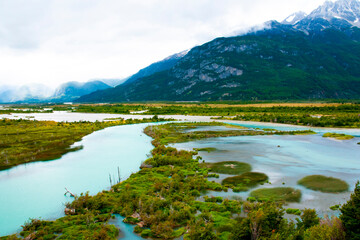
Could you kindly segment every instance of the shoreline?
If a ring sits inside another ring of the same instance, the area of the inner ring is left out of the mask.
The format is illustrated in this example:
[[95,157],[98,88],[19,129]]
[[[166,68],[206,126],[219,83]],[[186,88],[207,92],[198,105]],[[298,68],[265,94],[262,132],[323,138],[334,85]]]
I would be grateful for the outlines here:
[[[8,118],[9,119],[23,119],[43,121],[54,121],[59,122],[66,121],[70,122],[81,121],[89,121],[93,122],[98,121],[110,121],[106,119],[112,118],[137,119],[150,118],[156,115],[121,114],[103,113],[83,113],[77,112],[59,111],[55,111],[52,113],[20,113],[4,114],[0,114],[0,119]],[[224,122],[228,122],[242,124],[252,124],[268,126],[287,127],[291,127],[313,129],[319,129],[323,130],[327,129],[332,130],[344,130],[349,131],[353,130],[358,131],[360,136],[360,128],[353,128],[347,127],[343,128],[335,127],[319,127],[300,125],[281,123],[266,122],[248,121],[235,120],[219,119],[212,119],[220,116],[179,115],[158,115],[159,118],[172,118],[179,121],[191,121],[210,122],[215,121]]]

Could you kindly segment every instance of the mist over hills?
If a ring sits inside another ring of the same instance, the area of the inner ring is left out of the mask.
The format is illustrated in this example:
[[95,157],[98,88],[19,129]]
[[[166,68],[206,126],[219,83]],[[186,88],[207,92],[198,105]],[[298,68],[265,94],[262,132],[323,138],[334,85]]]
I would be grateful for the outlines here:
[[103,90],[112,87],[101,81],[95,80],[94,81],[84,82],[86,83],[76,82],[68,82],[61,85],[55,89],[52,89],[42,84],[32,84],[21,86],[2,86],[0,89],[0,103],[38,103],[51,102],[55,103],[66,102],[70,102],[82,96],[99,90]]
[[[266,100],[342,98],[351,99],[360,98],[360,31],[359,27],[360,9],[360,3],[356,0],[340,0],[336,2],[326,2],[308,15],[301,13],[297,13],[290,16],[281,23],[274,21],[269,21],[263,30],[248,33],[244,35],[216,39],[200,46],[195,47],[164,68],[155,69],[151,74],[139,75],[134,78],[130,77],[126,82],[114,88],[96,92],[80,97],[78,102],[114,102],[168,100],[240,100],[259,99]],[[146,72],[145,69],[138,72]]]

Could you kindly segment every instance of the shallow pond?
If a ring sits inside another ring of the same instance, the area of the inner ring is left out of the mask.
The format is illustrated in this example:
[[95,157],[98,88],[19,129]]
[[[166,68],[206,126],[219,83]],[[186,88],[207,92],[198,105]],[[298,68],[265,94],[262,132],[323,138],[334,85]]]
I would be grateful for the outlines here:
[[[253,171],[266,173],[269,177],[271,184],[266,184],[257,188],[268,187],[279,187],[284,186],[297,188],[302,191],[302,201],[299,203],[291,203],[287,207],[300,208],[315,208],[321,215],[326,214],[335,214],[328,208],[338,203],[343,203],[350,197],[350,193],[353,189],[356,181],[360,179],[360,147],[357,143],[360,139],[359,137],[345,141],[340,141],[322,137],[322,133],[317,135],[279,136],[275,135],[271,136],[244,136],[206,139],[198,141],[184,143],[174,144],[176,148],[189,150],[195,148],[215,148],[218,150],[210,153],[206,152],[199,153],[206,162],[233,161],[247,162],[252,165]],[[350,186],[349,192],[334,194],[324,193],[313,191],[296,184],[302,177],[313,174],[318,174],[335,177],[345,180]],[[250,192],[235,193],[231,192],[225,193],[210,192],[210,195],[228,197],[239,196],[246,200]],[[268,123],[265,125],[245,124],[239,124],[246,127],[260,128],[269,127]],[[282,126],[272,125],[271,128],[275,128],[283,130],[294,130],[299,127],[292,128],[288,126]],[[311,129],[318,132],[339,131],[335,129]],[[357,136],[359,130],[355,129],[352,131],[347,129],[347,133]],[[220,178],[214,180],[220,182],[230,175],[220,174]]]
[[84,145],[83,149],[76,152],[72,152],[64,155],[61,159],[47,162],[37,162],[19,166],[11,169],[0,172],[0,236],[11,234],[20,230],[20,226],[30,218],[54,219],[63,216],[64,204],[73,199],[64,195],[66,187],[75,194],[79,194],[86,191],[90,191],[90,194],[94,194],[105,189],[110,189],[109,173],[113,179],[118,179],[117,168],[119,166],[122,180],[126,178],[133,172],[137,172],[142,161],[144,161],[152,148],[151,142],[151,138],[142,133],[143,129],[150,124],[140,124],[136,125],[127,125],[108,128],[94,133],[85,137],[75,145]]

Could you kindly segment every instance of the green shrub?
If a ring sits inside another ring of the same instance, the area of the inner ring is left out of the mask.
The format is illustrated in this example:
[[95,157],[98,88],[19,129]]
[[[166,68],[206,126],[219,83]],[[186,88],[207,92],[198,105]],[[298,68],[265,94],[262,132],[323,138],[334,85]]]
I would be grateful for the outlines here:
[[288,208],[287,210],[286,208],[286,213],[289,214],[297,215],[301,215],[301,210],[297,209]]
[[334,211],[339,210],[340,206],[341,205],[333,205],[335,206],[331,206],[330,209]]
[[222,197],[215,197],[211,196],[213,197],[204,196],[205,203],[206,202],[212,202],[221,203],[223,201]]
[[142,238],[148,238],[152,236],[152,231],[150,229],[146,229],[142,231],[141,234],[140,234]]
[[360,189],[360,185],[359,180],[356,184],[354,191],[351,195],[349,200],[340,208],[341,213],[340,218],[345,228],[347,237],[349,239],[360,239]]

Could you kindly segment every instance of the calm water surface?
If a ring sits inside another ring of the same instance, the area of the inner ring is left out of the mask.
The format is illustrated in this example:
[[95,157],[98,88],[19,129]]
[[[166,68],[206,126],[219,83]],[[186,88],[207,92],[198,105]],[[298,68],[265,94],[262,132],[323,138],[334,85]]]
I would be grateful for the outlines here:
[[82,141],[75,144],[85,146],[82,150],[64,155],[61,159],[52,161],[31,163],[0,172],[0,236],[11,234],[20,230],[20,226],[30,218],[54,219],[63,216],[64,203],[71,201],[72,198],[64,196],[66,186],[73,193],[79,194],[86,191],[90,191],[90,194],[95,194],[100,191],[105,189],[109,189],[109,173],[117,180],[117,167],[119,167],[122,179],[127,178],[132,172],[137,172],[142,161],[144,161],[152,148],[151,142],[151,138],[142,133],[143,129],[150,124],[138,124],[113,127],[105,129],[84,137]]

